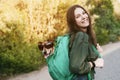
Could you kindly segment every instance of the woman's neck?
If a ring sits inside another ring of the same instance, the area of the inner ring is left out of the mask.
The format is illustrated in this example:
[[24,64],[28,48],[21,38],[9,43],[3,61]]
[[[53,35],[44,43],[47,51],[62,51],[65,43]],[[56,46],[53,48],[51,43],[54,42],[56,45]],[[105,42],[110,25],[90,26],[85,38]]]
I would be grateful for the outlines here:
[[87,27],[83,28],[80,28],[81,31],[86,32],[87,32]]

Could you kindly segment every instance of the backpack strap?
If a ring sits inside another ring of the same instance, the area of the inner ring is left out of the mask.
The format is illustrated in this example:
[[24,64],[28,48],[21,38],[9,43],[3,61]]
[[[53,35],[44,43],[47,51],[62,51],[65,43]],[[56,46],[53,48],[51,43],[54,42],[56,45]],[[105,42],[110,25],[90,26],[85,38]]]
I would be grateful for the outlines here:
[[[72,33],[74,34],[70,34],[70,38],[69,45],[69,54],[70,52],[72,47],[76,34],[77,33]],[[69,56],[70,58],[70,55]]]

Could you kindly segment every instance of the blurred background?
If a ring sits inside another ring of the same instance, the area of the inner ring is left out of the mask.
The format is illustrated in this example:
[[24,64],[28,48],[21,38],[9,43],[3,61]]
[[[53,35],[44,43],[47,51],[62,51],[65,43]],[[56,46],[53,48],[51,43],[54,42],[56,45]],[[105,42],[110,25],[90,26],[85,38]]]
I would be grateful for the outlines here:
[[104,45],[109,43],[110,42],[115,42],[120,41],[120,0],[69,0],[20,0],[0,0],[0,78],[14,75],[33,71],[41,68],[46,64],[44,59],[42,55],[38,49],[37,44],[40,41],[44,41],[48,39],[53,39],[58,36],[66,33],[68,29],[67,30],[66,17],[66,12],[69,7],[74,4],[79,4],[84,7],[88,11],[91,16],[92,20],[92,24],[96,34],[97,40],[101,45]]

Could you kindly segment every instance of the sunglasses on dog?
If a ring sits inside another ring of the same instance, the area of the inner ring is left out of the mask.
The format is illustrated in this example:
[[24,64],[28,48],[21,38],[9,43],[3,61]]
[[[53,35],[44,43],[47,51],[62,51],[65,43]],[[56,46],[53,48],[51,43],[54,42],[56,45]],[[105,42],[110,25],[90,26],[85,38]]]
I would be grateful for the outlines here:
[[43,50],[43,48],[45,48],[49,49],[53,47],[54,45],[52,41],[50,42],[44,43],[44,44],[41,42],[38,43],[38,46],[39,50]]

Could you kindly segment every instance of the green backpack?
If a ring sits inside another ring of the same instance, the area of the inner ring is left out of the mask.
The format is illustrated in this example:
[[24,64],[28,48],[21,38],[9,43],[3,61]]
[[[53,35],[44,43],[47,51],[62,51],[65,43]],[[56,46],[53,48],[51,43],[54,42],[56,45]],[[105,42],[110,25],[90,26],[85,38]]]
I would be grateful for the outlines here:
[[[57,37],[56,42],[54,53],[51,55],[46,59],[48,67],[49,73],[53,80],[74,80],[76,78],[76,74],[72,73],[71,72],[69,69],[69,50],[70,52],[69,48],[70,36],[70,34],[65,34],[67,35]],[[90,74],[90,72],[88,75],[88,79],[91,80],[92,80]]]
[[74,80],[75,76],[76,78],[75,74],[71,73],[69,69],[69,58],[68,54],[69,48],[69,38],[70,38],[69,34],[66,35],[57,37],[56,42],[54,53],[47,58],[47,61],[49,73],[53,80]]

